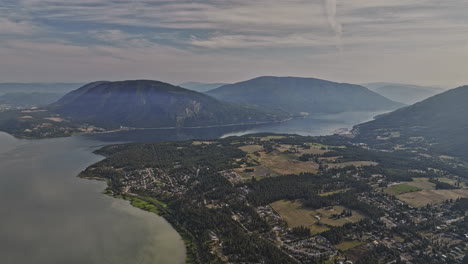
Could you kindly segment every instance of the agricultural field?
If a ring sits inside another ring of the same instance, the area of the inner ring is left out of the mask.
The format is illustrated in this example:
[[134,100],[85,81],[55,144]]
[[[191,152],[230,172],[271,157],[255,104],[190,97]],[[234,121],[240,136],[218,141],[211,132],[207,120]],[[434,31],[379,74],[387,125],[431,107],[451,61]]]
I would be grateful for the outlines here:
[[320,193],[319,196],[323,196],[321,197],[333,195],[338,193],[342,193],[347,191],[351,189],[340,189],[342,190],[337,190],[328,192]]
[[260,165],[258,166],[248,167],[233,169],[233,171],[234,171],[240,175],[244,180],[249,180],[253,177],[260,179],[266,177],[273,177],[280,176],[281,174],[275,171],[264,165]]
[[396,196],[396,195],[413,192],[421,191],[422,189],[419,188],[405,183],[401,184],[395,185],[390,186],[384,190],[385,193]]
[[249,154],[261,151],[263,151],[263,147],[260,145],[248,145],[239,147],[242,151],[249,153]]
[[[318,171],[319,165],[316,163],[309,161],[305,162],[301,161],[300,162],[294,154],[290,154],[282,153],[278,151],[274,151],[269,153],[262,152],[258,152],[258,155],[249,154],[249,159],[260,165],[258,166],[235,169],[235,171],[241,174],[245,178],[250,178],[253,176],[257,177],[274,176],[282,175],[287,174],[298,174],[304,172],[308,172],[315,173]],[[254,145],[245,146],[240,148],[247,152],[256,152],[259,146],[257,147]],[[245,168],[246,169],[254,169],[254,172],[246,172]]]
[[269,205],[289,224],[287,225],[291,228],[301,226],[309,226],[317,222],[319,220],[314,217],[313,210],[303,207],[302,202],[298,201],[291,201],[284,200],[278,201]]
[[430,182],[428,178],[413,178],[413,181],[409,182],[402,182],[399,184],[392,185],[385,189],[384,188],[384,192],[388,194],[397,196],[398,195],[406,193],[422,191],[429,190],[434,190],[435,188],[435,184]]
[[346,240],[341,242],[340,243],[335,245],[336,248],[342,251],[346,251],[361,245],[365,243],[357,240],[355,240],[349,241],[351,240]]
[[334,217],[334,215],[341,214],[343,211],[348,209],[342,206],[335,206],[323,208],[315,210],[304,207],[301,201],[289,201],[283,200],[275,202],[269,205],[288,223],[289,227],[305,226],[310,228],[313,234],[317,234],[325,231],[329,229],[328,227],[335,226],[342,226],[347,223],[355,223],[365,218],[363,215],[356,211],[352,210],[352,216],[346,217]]
[[429,178],[425,178],[421,177],[422,178],[413,178],[413,181],[409,182],[406,182],[406,184],[419,188],[423,190],[434,190],[435,188],[435,184],[430,182],[429,183]]
[[202,145],[208,145],[216,143],[217,142],[211,141],[193,141],[192,144],[193,145],[197,146]]
[[350,166],[360,167],[369,166],[377,166],[378,164],[378,163],[370,161],[352,161],[350,162],[332,163],[327,163],[326,165],[330,168],[342,168]]
[[421,191],[402,194],[398,195],[397,198],[405,202],[414,207],[418,208],[426,206],[428,204],[438,204],[442,203],[448,199],[455,199],[463,197],[468,198],[468,189],[457,189],[453,190],[425,190]]

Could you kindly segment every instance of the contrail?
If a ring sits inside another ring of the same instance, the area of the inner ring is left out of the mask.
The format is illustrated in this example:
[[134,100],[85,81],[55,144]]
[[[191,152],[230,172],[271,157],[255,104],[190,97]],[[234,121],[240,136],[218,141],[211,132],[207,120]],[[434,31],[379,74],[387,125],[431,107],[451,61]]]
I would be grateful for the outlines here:
[[337,0],[325,0],[325,6],[328,22],[333,30],[337,39],[339,48],[341,51],[342,47],[342,25],[338,22],[336,18],[337,8]]

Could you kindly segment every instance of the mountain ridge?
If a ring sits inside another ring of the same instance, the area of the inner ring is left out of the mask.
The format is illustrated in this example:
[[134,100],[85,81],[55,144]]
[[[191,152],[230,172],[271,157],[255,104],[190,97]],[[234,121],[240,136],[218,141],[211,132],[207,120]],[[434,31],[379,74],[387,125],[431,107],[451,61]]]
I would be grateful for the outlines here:
[[292,114],[306,113],[310,114],[321,113],[335,113],[349,111],[388,110],[392,110],[404,105],[392,101],[362,86],[345,83],[339,83],[313,78],[291,77],[262,76],[253,79],[233,84],[225,85],[205,93],[221,100],[250,104],[279,109]]
[[403,103],[407,105],[410,105],[421,101],[437,94],[444,92],[444,90],[440,88],[431,87],[414,85],[410,84],[386,83],[371,83],[362,85],[379,94],[394,101]]
[[432,150],[438,152],[462,157],[468,160],[468,139],[465,132],[468,131],[468,119],[465,114],[468,113],[468,86],[462,86],[434,96],[413,105],[402,108],[390,113],[382,115],[372,121],[355,126],[354,130],[357,135],[357,140],[364,140],[374,145],[382,146],[388,143],[398,144],[413,140],[422,137]]
[[204,94],[158,81],[146,80],[130,80],[113,82],[101,81],[88,84],[66,95],[50,106],[53,111],[80,122],[88,122],[99,126],[113,128],[122,126],[146,128],[151,127],[172,127],[222,125],[234,123],[275,121],[278,117],[255,109],[230,103],[223,102]]

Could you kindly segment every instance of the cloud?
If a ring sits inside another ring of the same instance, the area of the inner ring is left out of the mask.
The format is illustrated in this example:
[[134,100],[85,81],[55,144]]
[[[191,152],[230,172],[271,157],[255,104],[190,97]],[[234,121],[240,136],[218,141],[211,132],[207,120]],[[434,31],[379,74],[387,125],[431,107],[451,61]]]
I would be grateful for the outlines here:
[[23,35],[27,35],[32,33],[36,31],[38,29],[34,25],[27,21],[21,20],[15,20],[17,21],[7,18],[3,17],[0,17],[0,34],[6,34]]
[[[433,0],[293,0],[170,0],[80,0],[74,1],[52,0],[5,0],[0,9],[0,50],[3,60],[8,57],[8,63],[0,63],[0,78],[9,80],[31,78],[52,79],[56,78],[87,79],[110,79],[115,76],[159,77],[163,79],[221,81],[229,81],[266,74],[314,76],[346,81],[398,81],[411,80],[409,73],[416,72],[412,79],[427,82],[460,82],[463,78],[459,69],[468,67],[461,59],[467,56],[468,30],[468,2],[464,0],[439,1]],[[437,65],[428,65],[423,56],[448,67],[439,68],[441,75],[434,75]],[[336,56],[337,37],[343,48],[341,56]],[[68,65],[61,60],[73,60],[73,65]],[[63,69],[74,69],[68,75]],[[61,73],[52,75],[52,69]],[[385,68],[385,75],[379,70]],[[406,63],[409,57],[413,61]]]

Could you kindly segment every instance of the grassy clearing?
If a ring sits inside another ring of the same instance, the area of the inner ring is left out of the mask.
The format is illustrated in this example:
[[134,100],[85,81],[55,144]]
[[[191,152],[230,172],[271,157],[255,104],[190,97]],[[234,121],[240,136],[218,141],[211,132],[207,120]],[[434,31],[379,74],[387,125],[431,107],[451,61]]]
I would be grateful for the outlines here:
[[192,145],[197,145],[195,146],[202,145],[208,145],[216,143],[215,141],[194,141],[193,140]]
[[282,200],[269,205],[288,223],[289,227],[305,226],[310,228],[313,234],[317,234],[325,231],[329,229],[329,227],[335,226],[342,226],[347,223],[355,223],[365,218],[363,215],[356,211],[352,211],[352,216],[340,218],[333,215],[342,214],[343,210],[349,210],[342,206],[334,206],[315,210],[304,207],[302,202],[297,200],[295,201],[291,201]]
[[401,194],[396,197],[414,207],[420,208],[425,206],[428,204],[440,204],[449,199],[455,199],[463,197],[468,198],[468,189],[459,189],[455,190],[425,190],[417,192],[407,193]]
[[385,189],[385,193],[392,195],[397,195],[405,193],[421,191],[422,189],[419,188],[408,184],[399,184],[397,185],[393,185]]
[[327,225],[332,226],[342,226],[347,223],[355,223],[365,218],[363,215],[356,211],[352,210],[352,216],[348,217],[338,218],[334,218],[333,215],[336,214],[340,214],[345,210],[349,210],[345,207],[341,206],[334,206],[332,207],[322,208],[314,211],[316,215],[317,215],[321,218],[320,222]]
[[333,195],[338,193],[342,193],[347,191],[351,189],[348,188],[347,189],[343,189],[329,192],[327,192],[319,194],[319,196],[323,196],[321,197]]
[[422,178],[413,178],[413,181],[411,182],[407,182],[408,185],[414,186],[423,190],[434,190],[435,188],[435,184],[430,182],[429,183],[429,178],[425,178],[421,177]]
[[289,224],[287,225],[291,228],[301,226],[310,226],[319,220],[314,217],[313,210],[303,207],[303,203],[299,201],[294,201],[280,200],[269,205]]
[[255,153],[253,152],[263,151],[263,147],[259,145],[248,145],[239,147],[242,151],[249,153]]
[[367,161],[351,161],[349,162],[335,163],[331,163],[325,164],[330,168],[342,168],[350,166],[360,167],[371,166],[377,166],[378,164],[377,162]]
[[281,174],[298,174],[302,172],[308,172],[315,173],[318,171],[319,165],[313,162],[303,162],[296,159],[295,155],[290,154],[286,154],[274,152],[268,154],[261,152],[260,155],[257,159],[258,162],[266,166],[272,170]]
[[315,235],[318,234],[322,233],[329,230],[330,228],[325,225],[324,225],[320,223],[315,223],[309,227],[311,231],[311,234]]
[[276,136],[272,135],[272,136],[261,137],[260,140],[263,141],[268,141],[278,139],[283,139],[287,137],[283,136]]
[[334,246],[338,249],[344,251],[346,251],[353,248],[361,245],[365,243],[360,241],[354,240],[350,241],[344,241]]
[[[262,165],[259,166],[249,167],[234,169],[234,171],[238,173],[241,177],[247,180],[251,179],[253,177],[259,179],[267,177],[273,177],[280,176],[281,174],[277,172],[272,170],[266,166]],[[253,172],[247,172],[244,170],[252,170],[253,168]]]

